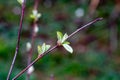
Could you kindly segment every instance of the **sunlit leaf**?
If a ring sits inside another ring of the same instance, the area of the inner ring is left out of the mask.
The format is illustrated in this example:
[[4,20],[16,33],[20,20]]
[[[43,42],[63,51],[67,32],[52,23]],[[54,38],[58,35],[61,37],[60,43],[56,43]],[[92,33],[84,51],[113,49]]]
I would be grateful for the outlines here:
[[45,51],[46,45],[47,44],[43,43],[42,48],[42,53],[46,52]]
[[16,0],[21,4],[22,6],[22,3],[25,1],[23,0]]
[[61,43],[63,35],[61,32],[57,31],[57,35],[58,41],[60,41]]
[[39,45],[38,48],[38,53],[41,54],[47,51],[51,46],[50,45],[46,45],[44,42],[42,46]]
[[73,53],[73,51],[72,47],[67,44],[63,44],[63,46],[68,52]]
[[46,45],[45,47],[45,51],[47,51],[51,46],[50,45]]
[[66,41],[64,42],[62,43],[64,44],[70,44],[70,42]]
[[32,14],[31,13],[30,18],[34,19],[36,17]]
[[42,54],[42,49],[40,45],[38,45],[38,53],[41,54]]
[[62,39],[62,44],[68,37],[68,35],[65,33]]

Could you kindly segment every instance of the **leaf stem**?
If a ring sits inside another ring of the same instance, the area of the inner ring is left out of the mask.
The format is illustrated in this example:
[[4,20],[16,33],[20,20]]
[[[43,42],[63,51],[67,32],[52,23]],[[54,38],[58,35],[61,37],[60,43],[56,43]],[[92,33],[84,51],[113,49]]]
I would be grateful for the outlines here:
[[20,38],[20,33],[21,35],[23,21],[25,9],[25,5],[26,1],[24,0],[24,2],[22,4],[21,14],[20,23],[19,27],[18,34],[17,42],[15,52],[12,62],[12,63],[9,70],[8,75],[6,80],[10,80],[10,76],[12,72],[16,58],[19,50]]
[[[21,75],[30,67],[36,62],[40,59],[45,55],[57,48],[59,45],[56,45],[44,53],[40,55],[30,64],[18,74],[11,80],[15,80]],[[68,36],[68,38],[67,39],[71,37],[76,34],[76,33],[89,26],[90,26],[90,25],[102,20],[104,18],[98,18],[94,20],[81,27]]]

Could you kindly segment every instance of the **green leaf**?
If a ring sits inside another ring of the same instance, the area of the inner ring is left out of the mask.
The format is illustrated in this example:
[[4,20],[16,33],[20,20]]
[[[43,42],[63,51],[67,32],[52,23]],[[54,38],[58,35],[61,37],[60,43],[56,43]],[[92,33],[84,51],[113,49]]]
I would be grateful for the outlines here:
[[40,45],[38,45],[38,53],[41,54],[42,54],[42,50]]
[[37,15],[37,18],[40,18],[41,16],[41,14],[39,12]]
[[63,46],[68,52],[73,53],[73,50],[71,46],[67,44],[63,44]]
[[42,49],[42,53],[44,53],[46,48],[46,44],[44,43],[43,42]]
[[21,4],[22,6],[22,3],[25,1],[23,0],[16,0]]
[[63,34],[61,32],[57,31],[57,35],[58,41],[60,41],[61,43],[63,36]]
[[45,50],[46,52],[51,46],[50,45],[46,45]]
[[68,37],[68,35],[65,33],[62,39],[62,44]]
[[70,44],[70,42],[66,41],[64,42],[62,43],[64,44]]
[[35,17],[32,13],[30,16],[30,18],[35,19]]
[[42,54],[48,50],[51,46],[50,45],[46,45],[44,42],[41,47],[39,44],[38,49],[39,56],[41,54]]

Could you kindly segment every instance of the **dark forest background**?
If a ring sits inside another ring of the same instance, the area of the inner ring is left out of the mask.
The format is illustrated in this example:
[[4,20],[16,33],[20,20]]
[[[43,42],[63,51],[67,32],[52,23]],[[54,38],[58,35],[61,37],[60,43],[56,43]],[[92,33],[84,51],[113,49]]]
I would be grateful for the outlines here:
[[[34,65],[35,71],[32,73],[31,80],[50,80],[52,75],[52,78],[53,76],[55,80],[119,80],[120,78],[120,0],[41,0],[39,4],[39,6],[38,10],[42,15],[42,16],[37,23],[38,23],[39,27],[39,31],[35,39],[34,51],[33,60],[37,57],[38,53],[37,52],[37,45],[41,44],[44,42],[52,45],[56,44],[57,39],[56,35],[56,31],[60,31],[64,33],[66,32],[69,34],[76,30],[78,28],[90,21],[98,17],[102,17],[105,19],[101,21],[96,23],[90,27],[81,31],[70,39],[69,40],[74,50],[74,54],[69,54],[67,51],[62,48],[60,48],[56,50],[45,56]],[[21,10],[19,3],[15,0],[0,0],[0,80],[5,80],[7,76],[9,68],[13,58],[17,40],[17,34],[19,26],[20,14],[20,8]],[[20,48],[19,53],[16,60],[14,69],[12,74],[11,77],[13,77],[24,68],[27,64],[27,60],[26,43],[31,41],[32,25],[32,20],[30,19],[30,15],[32,12],[33,7],[34,3],[34,0],[27,0],[26,6],[25,17],[22,30],[21,37]],[[24,74],[17,80],[25,80],[25,78],[26,74]]]

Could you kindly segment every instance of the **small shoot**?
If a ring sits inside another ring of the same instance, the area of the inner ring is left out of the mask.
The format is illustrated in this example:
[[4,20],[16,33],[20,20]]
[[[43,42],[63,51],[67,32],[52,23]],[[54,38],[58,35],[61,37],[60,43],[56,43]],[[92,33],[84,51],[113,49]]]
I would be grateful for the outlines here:
[[25,0],[17,0],[19,4],[20,3],[22,5],[24,1]]
[[73,49],[72,48],[69,44],[71,43],[67,41],[66,41],[68,37],[68,36],[65,32],[64,36],[61,32],[57,31],[57,35],[58,41],[57,42],[58,46],[63,46],[68,52],[73,53]]
[[49,45],[45,45],[47,44],[43,43],[42,46],[38,45],[38,54],[40,55],[46,52],[51,46]]
[[39,14],[37,10],[33,10],[31,16],[30,14],[30,18],[31,18],[37,21],[41,16],[40,12]]

